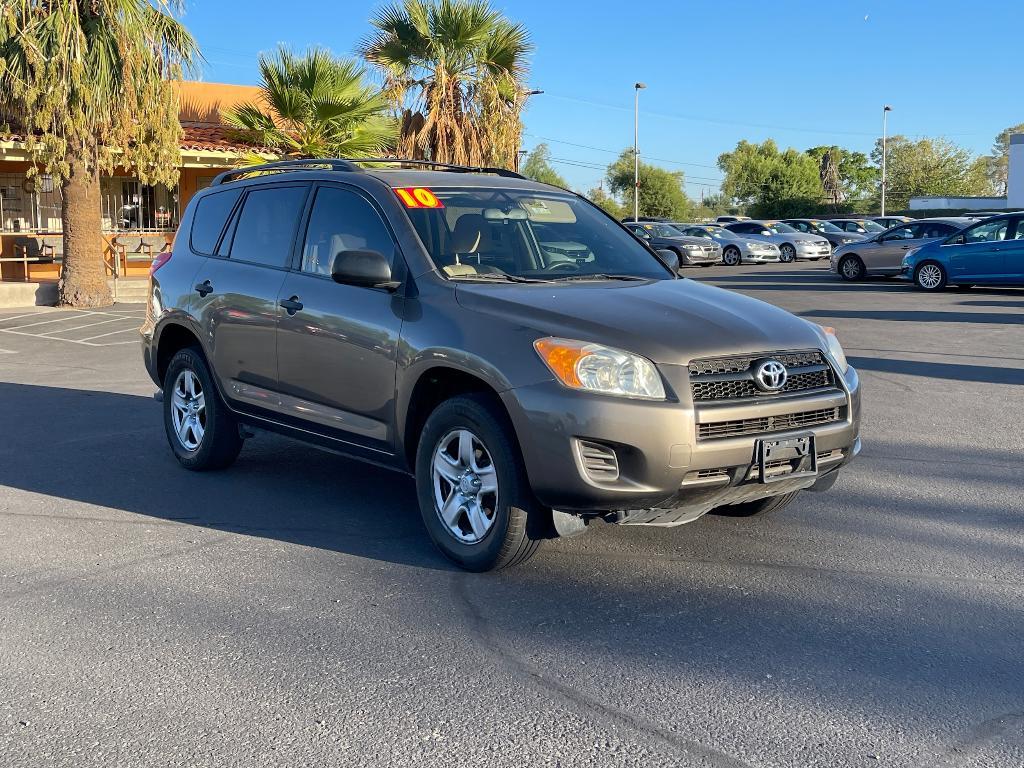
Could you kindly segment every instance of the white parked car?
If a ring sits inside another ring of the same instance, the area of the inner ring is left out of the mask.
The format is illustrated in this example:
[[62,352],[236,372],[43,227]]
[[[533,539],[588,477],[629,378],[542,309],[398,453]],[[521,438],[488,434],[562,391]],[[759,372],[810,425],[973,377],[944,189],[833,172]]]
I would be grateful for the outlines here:
[[743,263],[767,263],[780,261],[780,250],[775,244],[758,239],[747,238],[717,224],[689,224],[679,223],[673,225],[688,236],[712,239],[721,246],[722,262],[729,266],[736,266]]
[[788,263],[798,260],[817,260],[830,257],[832,249],[828,240],[819,235],[802,233],[787,224],[778,221],[752,220],[727,224],[725,228],[742,236],[776,244],[780,251],[780,261]]

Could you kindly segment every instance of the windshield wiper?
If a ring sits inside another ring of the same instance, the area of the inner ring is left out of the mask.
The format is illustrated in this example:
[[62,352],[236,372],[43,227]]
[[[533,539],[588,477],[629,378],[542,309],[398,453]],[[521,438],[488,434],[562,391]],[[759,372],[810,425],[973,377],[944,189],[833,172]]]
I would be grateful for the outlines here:
[[469,281],[497,281],[523,283],[545,283],[551,281],[542,279],[530,278],[514,275],[504,273],[500,274],[494,273],[481,273],[477,274],[451,276],[448,278],[452,280]]
[[569,275],[552,278],[552,280],[563,281],[608,280],[635,281],[646,281],[652,279],[633,275],[623,274],[599,273],[588,273],[590,274],[573,275]]

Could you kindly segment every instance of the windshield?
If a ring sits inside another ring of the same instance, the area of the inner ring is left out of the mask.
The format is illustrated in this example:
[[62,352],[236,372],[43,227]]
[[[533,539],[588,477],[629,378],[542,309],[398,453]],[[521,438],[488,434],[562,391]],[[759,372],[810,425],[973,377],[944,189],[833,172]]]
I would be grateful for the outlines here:
[[876,222],[868,220],[860,222],[863,228],[868,232],[884,232],[886,228]]
[[408,209],[409,216],[433,262],[448,278],[474,280],[672,279],[669,270],[624,229],[593,206],[578,197],[542,191],[486,188],[434,188],[428,191],[440,202],[437,207],[413,207]]
[[781,222],[766,224],[766,228],[776,234],[789,233],[794,233],[799,231],[794,228]]
[[645,224],[644,226],[648,231],[652,232],[659,237],[679,237],[683,234],[679,229],[672,225],[666,224]]
[[818,229],[823,232],[832,233],[840,233],[844,231],[832,223],[825,221],[816,221],[815,223]]

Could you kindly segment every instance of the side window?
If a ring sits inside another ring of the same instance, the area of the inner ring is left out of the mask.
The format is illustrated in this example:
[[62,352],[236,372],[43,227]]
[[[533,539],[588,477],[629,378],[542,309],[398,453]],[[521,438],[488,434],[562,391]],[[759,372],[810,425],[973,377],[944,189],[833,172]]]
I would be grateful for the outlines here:
[[1020,240],[1024,240],[1024,218],[1016,219],[1016,233],[1013,239]]
[[760,231],[760,227],[750,224],[738,223],[740,224],[735,224],[728,227],[731,231],[744,234],[748,234]]
[[798,230],[798,231],[806,233],[810,229],[808,224],[804,222],[797,222],[786,222]]
[[922,229],[920,237],[929,239],[946,237],[954,232],[956,228],[948,224],[939,222],[929,223],[930,224],[921,225]]
[[190,242],[192,250],[203,255],[211,255],[224,228],[226,221],[241,193],[238,189],[206,195],[198,201],[192,224],[190,236]]
[[964,242],[968,244],[973,243],[999,241],[1006,240],[1009,227],[1010,220],[1006,219],[987,222],[972,227],[964,232]]
[[303,246],[301,270],[305,272],[322,275],[330,275],[334,257],[341,251],[352,250],[367,250],[378,251],[393,261],[396,244],[380,216],[368,201],[353,191],[335,187],[322,187],[317,190]]
[[894,240],[905,240],[914,239],[917,227],[903,226],[887,234],[884,239],[887,241]]
[[251,189],[245,199],[236,226],[230,253],[232,258],[275,267],[286,267],[291,254],[296,231],[308,189],[307,185],[264,187]]

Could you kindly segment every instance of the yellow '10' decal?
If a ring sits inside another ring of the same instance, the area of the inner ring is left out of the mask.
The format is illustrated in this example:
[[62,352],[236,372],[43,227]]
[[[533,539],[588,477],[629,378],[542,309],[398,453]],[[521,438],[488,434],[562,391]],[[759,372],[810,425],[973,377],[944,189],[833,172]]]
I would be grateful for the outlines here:
[[443,204],[436,196],[433,192],[426,188],[417,187],[415,188],[395,188],[395,192],[407,208],[444,208]]

